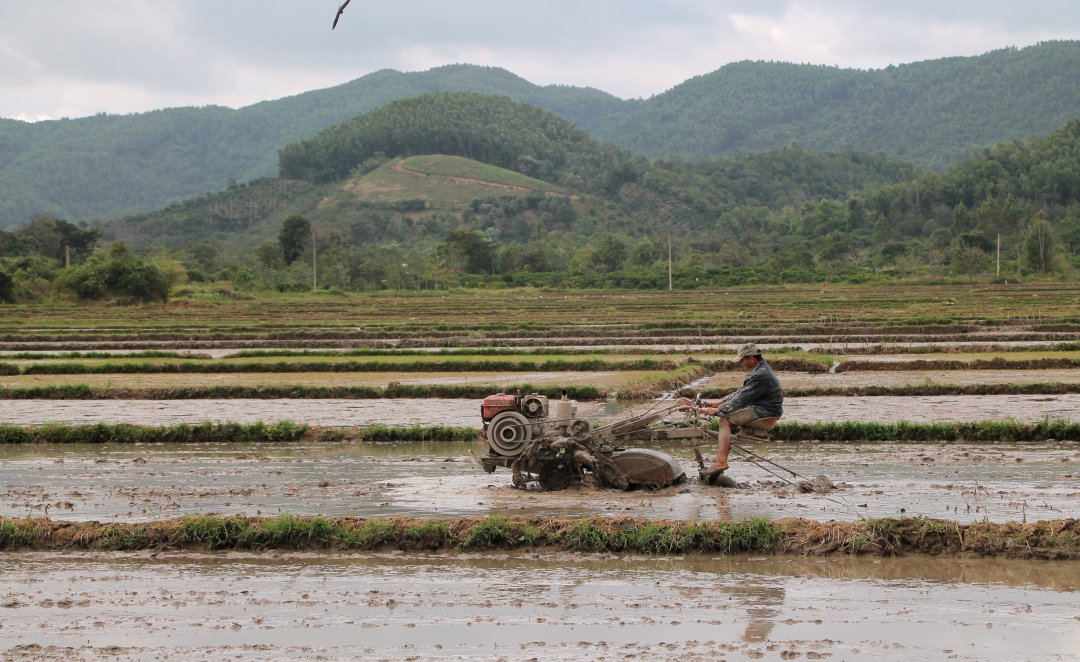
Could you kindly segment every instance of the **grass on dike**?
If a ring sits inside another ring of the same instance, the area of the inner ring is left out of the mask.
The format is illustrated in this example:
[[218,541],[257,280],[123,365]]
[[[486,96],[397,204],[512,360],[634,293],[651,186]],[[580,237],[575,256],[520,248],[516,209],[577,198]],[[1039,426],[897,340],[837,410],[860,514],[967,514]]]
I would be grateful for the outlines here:
[[[575,521],[543,520],[511,520],[495,515],[482,519],[449,521],[404,519],[364,520],[347,518],[301,517],[289,514],[268,518],[247,518],[238,516],[192,515],[167,523],[84,525],[78,542],[83,546],[111,551],[132,551],[154,547],[200,547],[209,550],[327,549],[350,550],[370,550],[385,546],[422,550],[455,549],[463,551],[528,547],[547,547],[586,552],[637,552],[656,556],[702,552],[726,554],[774,550],[783,532],[764,517],[735,522],[680,523],[635,520],[585,519]],[[0,550],[16,550],[35,546],[52,524],[49,519],[24,519],[0,521]]]
[[1080,558],[1080,520],[1062,520],[1025,523],[958,522],[922,517],[878,518],[849,522],[819,522],[806,519],[719,521],[697,523],[601,517],[572,520],[548,518],[507,518],[496,515],[448,520],[299,517],[289,514],[275,517],[192,515],[175,520],[128,524],[54,521],[48,518],[0,519],[0,550],[77,548],[106,551],[134,551],[147,549],[266,550],[274,549],[375,550],[428,551],[441,550],[471,552],[539,548],[578,552],[623,552],[659,555],[758,553],[766,552],[818,556],[845,555],[899,556],[911,553],[1067,560]]

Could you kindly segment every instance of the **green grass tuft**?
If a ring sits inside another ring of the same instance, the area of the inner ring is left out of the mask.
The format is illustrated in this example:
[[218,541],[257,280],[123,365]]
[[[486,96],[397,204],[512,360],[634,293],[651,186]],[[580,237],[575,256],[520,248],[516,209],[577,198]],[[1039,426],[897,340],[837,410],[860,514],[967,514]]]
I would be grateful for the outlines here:
[[513,546],[514,538],[514,528],[510,522],[504,518],[493,515],[472,527],[467,532],[461,543],[462,549],[497,547],[506,545]]

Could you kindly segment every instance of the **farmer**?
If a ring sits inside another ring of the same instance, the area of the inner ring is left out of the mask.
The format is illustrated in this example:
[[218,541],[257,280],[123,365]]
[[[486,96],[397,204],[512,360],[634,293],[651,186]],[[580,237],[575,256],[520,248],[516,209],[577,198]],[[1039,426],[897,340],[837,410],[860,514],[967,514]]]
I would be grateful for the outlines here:
[[709,416],[719,414],[719,434],[718,455],[714,464],[702,473],[702,478],[706,483],[729,468],[727,461],[730,450],[731,428],[750,424],[754,428],[771,429],[782,415],[783,393],[777,378],[770,366],[763,358],[760,348],[755,344],[751,343],[743,346],[738,353],[738,359],[743,369],[748,371],[742,387],[725,398],[714,402],[703,402],[694,410]]

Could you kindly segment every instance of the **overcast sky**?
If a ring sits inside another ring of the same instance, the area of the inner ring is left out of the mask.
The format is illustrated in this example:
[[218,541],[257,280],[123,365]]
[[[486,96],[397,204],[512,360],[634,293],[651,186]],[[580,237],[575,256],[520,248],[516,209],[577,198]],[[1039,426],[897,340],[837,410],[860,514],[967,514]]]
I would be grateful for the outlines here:
[[107,112],[128,113],[170,106],[218,104],[235,107],[342,83],[379,69],[418,70],[456,62],[502,66],[538,84],[560,83],[600,88],[622,97],[647,97],[733,61],[763,59],[870,68],[953,55],[974,55],[1006,46],[1025,46],[1049,39],[1080,39],[1080,0],[607,0],[398,0],[394,3],[352,0],[336,32],[329,31],[338,0],[0,0],[0,116],[33,120]]

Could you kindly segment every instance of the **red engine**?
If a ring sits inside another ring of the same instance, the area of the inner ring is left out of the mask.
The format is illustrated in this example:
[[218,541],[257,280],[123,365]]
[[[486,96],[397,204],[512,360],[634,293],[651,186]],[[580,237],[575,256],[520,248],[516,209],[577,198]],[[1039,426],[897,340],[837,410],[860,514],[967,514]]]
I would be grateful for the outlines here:
[[503,394],[487,396],[482,403],[482,419],[486,423],[499,414],[506,411],[517,411],[518,407],[518,396]]

